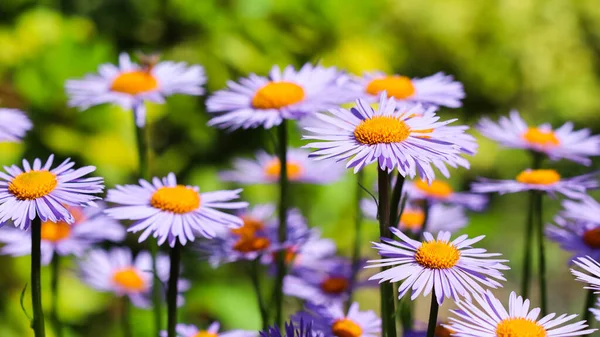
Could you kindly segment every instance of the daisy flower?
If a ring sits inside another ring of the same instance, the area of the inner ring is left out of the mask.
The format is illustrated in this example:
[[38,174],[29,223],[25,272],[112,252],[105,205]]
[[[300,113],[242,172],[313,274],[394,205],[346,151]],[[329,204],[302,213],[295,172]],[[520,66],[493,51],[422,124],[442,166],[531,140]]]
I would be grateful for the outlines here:
[[[45,265],[49,264],[55,254],[62,256],[74,255],[79,257],[94,244],[104,241],[120,242],[126,237],[126,231],[119,223],[103,214],[103,207],[83,207],[66,206],[75,219],[74,224],[68,224],[63,221],[56,222],[46,221],[41,223],[41,262]],[[5,227],[0,230],[0,243],[6,244],[0,250],[0,254],[15,256],[31,255],[31,247],[30,232],[14,228]]]
[[[455,232],[467,225],[468,220],[463,207],[454,205],[448,206],[441,204],[433,204],[430,208],[427,217],[427,231],[434,233],[441,231]],[[414,203],[407,202],[399,221],[397,228],[403,231],[408,231],[417,234],[422,231],[425,218],[425,212],[423,208]],[[361,202],[361,207],[363,214],[369,218],[377,220],[377,205],[375,201],[371,199],[363,199]]]
[[599,185],[597,178],[597,173],[588,174],[570,178],[562,178],[557,171],[550,169],[526,169],[517,175],[514,180],[497,180],[482,178],[478,178],[478,181],[471,185],[473,192],[482,193],[489,193],[496,192],[500,194],[513,193],[534,190],[544,192],[554,197],[559,193],[571,198],[577,198],[582,196],[587,189],[597,188]]
[[564,314],[557,317],[555,313],[539,318],[540,312],[539,308],[530,309],[530,300],[517,296],[514,292],[510,293],[508,311],[502,304],[488,289],[482,296],[474,295],[475,301],[460,300],[456,302],[460,310],[451,310],[457,317],[450,318],[451,323],[447,327],[455,332],[452,336],[463,337],[562,337],[587,335],[593,333],[597,329],[588,329],[585,321],[562,325],[578,316]]
[[381,237],[382,243],[373,242],[373,246],[383,258],[378,260],[372,260],[367,268],[373,268],[386,266],[390,268],[375,275],[370,278],[380,280],[380,284],[385,281],[394,282],[403,281],[398,291],[399,299],[412,290],[411,300],[415,300],[422,292],[425,297],[433,291],[439,305],[443,303],[444,297],[451,297],[456,301],[460,296],[467,297],[471,294],[481,293],[485,291],[481,284],[489,288],[501,287],[501,284],[493,279],[505,281],[500,270],[506,270],[510,268],[502,264],[508,260],[488,259],[502,254],[486,253],[485,249],[471,247],[471,245],[482,240],[485,236],[469,239],[467,235],[462,235],[450,242],[450,232],[440,231],[436,240],[428,231],[423,234],[425,240],[422,242],[411,239],[396,228],[390,228],[393,234],[399,238],[401,242]]
[[552,160],[567,159],[588,166],[591,164],[590,156],[596,156],[600,155],[600,136],[591,136],[590,129],[582,129],[577,131],[573,131],[573,124],[569,121],[554,131],[550,124],[543,124],[539,126],[528,126],[516,110],[512,110],[509,117],[501,117],[498,124],[485,117],[478,123],[477,128],[483,135],[498,142],[505,147],[531,150],[536,152],[545,154]]
[[200,193],[198,187],[178,185],[174,173],[169,173],[167,177],[160,179],[156,177],[150,182],[140,179],[138,185],[125,185],[109,190],[106,201],[120,205],[106,210],[106,213],[116,219],[123,220],[132,220],[136,222],[127,230],[131,232],[143,231],[138,242],[146,240],[151,234],[157,239],[160,246],[167,240],[172,248],[178,240],[183,246],[189,241],[194,241],[197,234],[211,239],[223,227],[239,227],[244,222],[239,217],[216,210],[220,209],[240,209],[247,206],[247,202],[231,202],[239,197],[241,189],[230,191],[219,191]]
[[[106,251],[98,249],[90,251],[83,259],[79,260],[79,271],[82,280],[94,289],[105,292],[111,292],[120,297],[127,296],[136,307],[147,308],[151,306],[151,292],[153,281],[152,269],[153,265],[151,254],[144,250],[134,257],[129,249],[119,247]],[[169,279],[170,261],[169,256],[158,254],[156,261],[156,270],[157,276],[165,285]],[[189,281],[180,279],[178,288],[180,292],[190,288]],[[183,304],[183,296],[178,295],[178,304]]]
[[330,109],[331,116],[323,114],[316,114],[323,122],[322,127],[306,128],[311,134],[303,136],[303,139],[323,141],[310,143],[304,147],[317,149],[310,155],[318,160],[333,159],[340,161],[349,159],[346,168],[354,168],[355,173],[370,163],[377,162],[380,168],[387,171],[397,170],[404,176],[414,177],[418,173],[422,179],[432,180],[435,176],[431,163],[438,167],[446,164],[455,167],[464,161],[457,145],[451,143],[449,139],[440,139],[430,133],[430,137],[423,137],[423,130],[435,129],[453,121],[438,122],[439,117],[410,118],[411,114],[423,112],[421,106],[406,107],[402,106],[396,111],[396,102],[381,94],[377,112],[364,100],[359,99],[351,110],[341,109]]
[[410,198],[416,200],[428,200],[431,204],[444,203],[458,205],[474,211],[482,211],[486,206],[489,199],[485,196],[477,193],[461,192],[456,192],[447,181],[439,180],[434,180],[429,183],[429,182],[422,180],[418,180],[414,181],[409,181],[405,182],[407,193]]
[[[226,332],[219,332],[220,326],[220,322],[212,322],[209,327],[205,330],[200,329],[194,325],[180,324],[176,324],[176,333],[177,337],[256,337],[259,335],[258,332],[253,331],[237,330],[233,330]],[[168,337],[167,331],[161,331],[160,336],[163,337]]]
[[574,254],[571,260],[588,255],[600,260],[600,224],[578,221],[569,221],[559,216],[554,219],[557,226],[548,225],[545,230],[546,236],[552,241],[558,243],[563,250],[571,252]]
[[292,322],[294,321],[285,322],[285,328],[283,334],[277,325],[273,326],[269,326],[266,330],[260,332],[260,337],[322,337],[322,334],[312,329],[312,320],[307,321],[301,320],[298,322]]
[[336,263],[334,257],[336,253],[337,249],[335,242],[329,239],[321,238],[321,234],[318,228],[311,228],[307,240],[296,246],[292,246],[287,249],[288,256],[290,256],[287,261],[291,260],[289,267],[289,274],[297,274],[308,270],[320,272],[330,270]]
[[39,217],[42,222],[48,221],[55,222],[63,221],[69,224],[73,223],[75,219],[65,205],[74,206],[85,205],[99,198],[92,195],[103,192],[103,178],[84,178],[82,177],[96,170],[94,166],[88,166],[73,170],[74,163],[67,159],[56,168],[51,169],[55,155],[51,155],[43,166],[40,159],[35,159],[32,166],[27,160],[23,159],[23,169],[15,165],[4,167],[5,173],[0,171],[0,225],[9,220],[13,221],[14,225],[22,229],[27,229],[34,218]]
[[69,106],[85,110],[92,106],[108,103],[116,104],[127,110],[133,110],[136,115],[136,123],[138,127],[143,127],[145,122],[145,111],[143,101],[150,101],[163,104],[166,97],[174,94],[201,95],[205,92],[202,86],[206,81],[204,70],[200,65],[188,66],[183,62],[164,61],[159,63],[157,59],[149,58],[139,65],[132,62],[129,55],[122,52],[119,56],[119,65],[104,64],[98,67],[98,74],[88,75],[80,80],[70,80],[66,82],[66,90],[69,97]]
[[411,78],[399,75],[388,75],[381,72],[365,73],[362,77],[354,77],[352,81],[347,84],[348,90],[354,92],[356,96],[364,99],[371,103],[377,102],[379,95],[383,92],[387,92],[388,97],[396,99],[398,101],[403,101],[427,105],[444,106],[452,108],[457,108],[463,106],[461,101],[465,96],[463,86],[460,82],[454,81],[453,77],[440,72],[428,77],[420,78]]
[[[329,162],[317,162],[309,159],[309,152],[301,149],[293,149],[289,148],[287,154],[287,176],[289,181],[294,182],[317,184],[327,184],[332,183],[340,179],[345,172],[344,166],[338,164]],[[281,165],[278,157],[261,150],[256,155],[256,160],[244,159],[236,159],[233,164],[234,170],[222,172],[219,177],[225,181],[231,181],[244,184],[263,184],[278,183],[280,177]]]
[[31,122],[23,112],[17,109],[0,108],[0,142],[16,142],[21,140],[27,131],[29,131],[33,126]]
[[274,65],[267,78],[253,74],[246,78],[240,79],[238,83],[231,81],[227,83],[227,89],[218,91],[207,100],[207,111],[218,115],[210,120],[208,125],[231,130],[240,128],[247,129],[262,126],[267,129],[280,124],[285,119],[299,119],[309,114],[331,108],[348,100],[339,85],[347,79],[336,68],[317,66],[306,64],[299,70],[295,70],[291,65],[282,70]]
[[354,302],[350,307],[346,314],[341,303],[334,303],[330,305],[316,305],[309,302],[306,306],[306,311],[296,314],[292,319],[297,322],[302,320],[305,322],[313,320],[313,330],[322,334],[322,337],[377,337],[381,327],[381,320],[374,311],[360,311],[358,303]]
[[564,209],[559,214],[564,217],[569,219],[595,223],[596,224],[600,224],[600,204],[594,199],[588,195],[584,195],[576,201],[574,200],[565,200],[561,203]]

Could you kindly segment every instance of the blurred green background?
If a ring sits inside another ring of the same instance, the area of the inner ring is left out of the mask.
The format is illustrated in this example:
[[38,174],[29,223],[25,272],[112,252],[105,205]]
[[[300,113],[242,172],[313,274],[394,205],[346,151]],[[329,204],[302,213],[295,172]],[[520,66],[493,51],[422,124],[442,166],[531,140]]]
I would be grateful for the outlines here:
[[[95,107],[83,113],[66,107],[64,81],[94,71],[101,62],[115,62],[119,51],[162,52],[163,58],[202,64],[208,73],[208,93],[224,87],[226,81],[254,72],[264,75],[273,64],[300,66],[306,62],[320,62],[358,73],[367,70],[380,70],[424,77],[440,70],[453,75],[465,85],[467,96],[463,109],[440,111],[444,117],[459,117],[461,123],[473,125],[482,115],[496,117],[516,107],[532,123],[549,122],[556,126],[568,120],[600,132],[598,111],[600,90],[600,8],[596,0],[431,0],[415,1],[285,0],[4,0],[0,2],[0,106],[26,110],[36,126],[22,144],[0,144],[0,163],[9,164],[53,152],[59,157],[72,157],[80,164],[95,164],[109,187],[134,180],[138,169],[132,116],[114,106]],[[262,147],[272,150],[272,136],[263,130],[240,131],[230,134],[206,127],[205,97],[174,96],[164,105],[148,105],[153,148],[152,169],[155,176],[175,172],[181,181],[199,185],[204,191],[230,186],[216,180],[217,171],[227,167],[233,157],[250,154]],[[191,251],[186,252],[185,276],[194,282],[181,316],[185,323],[205,324],[212,319],[220,319],[226,328],[258,329],[259,319],[251,288],[239,265],[228,265],[214,271]],[[327,187],[294,186],[293,200],[313,225],[322,227],[324,235],[336,239],[342,253],[348,254],[353,235],[355,179],[349,172],[343,181]],[[518,287],[525,195],[494,197],[489,212],[474,215],[466,233],[489,235],[482,245],[513,260],[502,295]],[[119,302],[107,295],[94,292],[78,282],[72,264],[63,270],[61,310],[74,336],[96,337],[118,334]],[[0,297],[0,337],[32,336],[19,305],[19,295],[28,278],[29,258],[1,258]],[[475,176],[512,178],[529,163],[527,155],[523,151],[503,150],[479,136],[481,153],[471,159],[472,170],[453,170],[452,184],[463,190]],[[549,253],[551,310],[581,312],[584,292],[567,271],[567,255],[553,245]],[[252,203],[274,201],[277,191],[271,186],[251,186],[244,190],[244,198]],[[133,319],[136,336],[151,336],[150,311],[135,310]],[[378,297],[375,290],[362,290],[358,297],[364,308],[378,309]],[[590,170],[564,161],[551,164],[567,177]],[[372,256],[368,241],[377,238],[377,227],[369,222],[364,239],[364,253]],[[550,220],[560,203],[547,200],[545,219]],[[425,320],[428,299],[418,300],[419,320]],[[298,132],[292,136],[294,145],[301,145]],[[442,318],[451,306],[448,302],[442,309]],[[289,301],[289,311],[295,310],[296,301]],[[375,172],[368,171],[369,187]]]

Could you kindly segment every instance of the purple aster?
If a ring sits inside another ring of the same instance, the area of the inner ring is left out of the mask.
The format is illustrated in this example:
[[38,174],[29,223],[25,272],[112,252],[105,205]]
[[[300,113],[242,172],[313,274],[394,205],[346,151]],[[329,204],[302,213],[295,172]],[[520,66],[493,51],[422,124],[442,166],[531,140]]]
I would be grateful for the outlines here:
[[455,332],[452,336],[461,337],[555,337],[582,336],[593,333],[597,329],[587,329],[586,321],[581,321],[564,325],[563,324],[575,318],[577,314],[569,315],[564,314],[557,317],[554,312],[539,319],[540,308],[530,309],[530,301],[519,296],[514,292],[510,293],[508,311],[502,304],[489,290],[481,296],[474,294],[475,301],[462,300],[456,301],[460,310],[451,310],[457,317],[450,318],[451,324],[446,326]]
[[591,164],[590,156],[596,156],[600,155],[600,136],[591,136],[590,129],[582,129],[577,131],[573,131],[573,124],[569,122],[554,130],[550,124],[543,124],[539,126],[528,126],[516,110],[512,110],[509,117],[501,117],[498,123],[496,123],[487,118],[483,118],[477,125],[477,129],[485,136],[498,142],[505,147],[532,150],[547,155],[551,160],[567,159],[588,166]]
[[[79,207],[67,206],[76,221],[72,225],[63,221],[57,222],[46,221],[41,224],[41,258],[44,265],[49,264],[55,254],[62,256],[74,255],[80,256],[94,244],[104,241],[120,242],[125,238],[126,232],[122,225],[103,214],[103,207],[90,206],[83,208]],[[31,245],[30,232],[14,228],[5,227],[0,230],[0,243],[5,244],[0,250],[0,254],[15,256],[31,255]]]
[[0,142],[16,142],[21,140],[27,131],[31,129],[33,125],[26,115],[22,111],[15,109],[0,108]]
[[508,260],[488,259],[502,254],[487,253],[485,249],[471,247],[471,245],[482,240],[484,236],[469,239],[467,235],[462,235],[450,242],[450,232],[440,231],[436,239],[429,233],[425,231],[423,242],[413,240],[395,228],[390,228],[393,234],[399,238],[401,242],[391,239],[383,238],[381,243],[373,242],[373,246],[383,258],[378,260],[367,261],[372,264],[365,268],[391,267],[386,270],[378,273],[370,278],[380,280],[380,283],[387,281],[392,282],[402,282],[398,291],[399,299],[412,290],[411,300],[416,299],[422,292],[425,297],[433,290],[439,304],[443,303],[444,297],[450,297],[457,301],[460,296],[467,297],[471,294],[482,293],[486,290],[479,284],[489,288],[501,287],[501,284],[493,279],[505,281],[500,270],[506,270],[510,268],[502,264]]
[[335,256],[337,249],[335,242],[329,239],[321,238],[321,234],[318,228],[311,228],[308,237],[305,241],[298,245],[288,248],[289,255],[293,257],[289,269],[289,274],[297,274],[302,273],[308,270],[312,271],[321,272],[329,270],[336,265]]
[[239,79],[239,83],[231,81],[227,82],[228,88],[217,92],[207,99],[207,111],[218,115],[209,121],[208,125],[231,130],[240,128],[247,129],[262,126],[267,129],[280,124],[285,119],[299,119],[315,112],[332,108],[348,100],[347,95],[340,88],[340,84],[346,80],[346,76],[333,67],[328,68],[317,65],[305,64],[301,69],[295,70],[292,66],[288,66],[281,70],[278,66],[274,66],[267,77],[258,76],[253,74],[246,78]]
[[429,183],[423,180],[409,181],[405,182],[405,186],[408,195],[411,200],[428,200],[431,204],[440,203],[444,203],[458,205],[474,211],[481,211],[486,207],[488,200],[487,196],[475,193],[463,192],[456,192],[447,181],[437,179]]
[[22,163],[23,169],[15,165],[4,167],[5,173],[0,171],[0,225],[11,219],[16,226],[22,229],[28,229],[34,217],[39,217],[41,221],[64,222],[71,224],[76,220],[65,206],[83,206],[99,198],[92,195],[103,192],[103,179],[98,177],[88,178],[82,178],[95,170],[95,166],[88,166],[73,170],[74,163],[67,159],[56,168],[51,169],[55,155],[51,155],[43,166],[40,159],[35,159],[32,166],[25,158]]
[[313,320],[313,330],[322,334],[322,337],[377,337],[381,327],[381,320],[374,311],[360,311],[358,303],[354,302],[350,307],[347,313],[344,310],[342,303],[335,303],[328,305],[317,305],[309,303],[305,306],[306,310],[295,315],[292,319],[296,322]]
[[88,75],[80,80],[70,80],[65,83],[66,90],[69,97],[69,106],[85,110],[92,106],[108,103],[116,104],[127,110],[133,110],[136,115],[136,123],[138,127],[143,127],[145,122],[145,110],[143,102],[148,101],[159,103],[164,103],[165,97],[175,94],[196,95],[201,95],[205,92],[202,86],[206,81],[204,70],[200,65],[189,66],[183,62],[164,61],[159,63],[157,59],[149,58],[139,65],[132,62],[129,55],[122,52],[119,56],[119,65],[104,64],[98,67],[98,74]]
[[312,326],[312,320],[306,321],[302,319],[298,322],[285,322],[285,328],[283,334],[277,325],[273,326],[269,326],[266,330],[260,332],[260,337],[323,337],[321,333],[317,331],[313,331]]
[[[287,176],[289,181],[296,182],[318,184],[327,184],[340,180],[345,172],[343,165],[329,162],[317,162],[309,159],[309,151],[288,148],[287,167]],[[281,165],[277,156],[271,155],[264,151],[259,151],[256,155],[256,160],[244,159],[236,159],[234,162],[234,170],[222,172],[219,177],[225,181],[231,181],[246,184],[263,184],[278,183],[280,177]]]
[[547,225],[545,231],[546,236],[552,241],[558,243],[563,250],[573,253],[571,260],[588,255],[598,259],[600,258],[600,224],[575,220],[567,220],[557,215],[555,219],[556,226],[552,225]]
[[[194,325],[182,324],[176,324],[176,333],[177,337],[258,337],[259,333],[254,331],[236,330],[232,330],[225,332],[219,332],[220,326],[220,322],[213,322],[207,329],[203,330]],[[167,331],[161,331],[160,337],[168,337]]]
[[167,177],[160,179],[156,177],[152,179],[152,184],[140,178],[139,185],[130,185],[118,186],[108,191],[106,201],[120,205],[106,210],[106,213],[116,219],[125,220],[132,220],[136,221],[127,231],[132,232],[143,231],[139,239],[140,243],[145,240],[152,234],[161,246],[166,240],[172,248],[178,239],[183,246],[189,241],[194,241],[197,235],[201,235],[207,238],[212,238],[224,227],[228,228],[239,227],[244,223],[239,217],[216,210],[219,209],[241,209],[247,207],[247,202],[233,202],[232,200],[238,199],[241,189],[230,191],[199,192],[199,187],[178,185],[174,174],[170,173]]
[[564,209],[560,212],[560,215],[566,218],[576,220],[595,223],[600,225],[600,204],[594,199],[588,195],[584,195],[576,201],[572,200],[565,200],[561,203]]
[[[400,106],[398,111],[396,102],[382,94],[376,112],[365,100],[359,99],[351,110],[341,109],[333,109],[329,111],[332,115],[316,114],[322,121],[322,126],[305,128],[311,133],[302,138],[319,141],[310,143],[304,147],[317,149],[310,155],[318,160],[333,159],[338,161],[349,160],[346,167],[353,168],[355,173],[371,163],[376,162],[380,168],[389,171],[396,169],[404,176],[414,177],[418,173],[422,179],[432,180],[436,176],[431,165],[445,168],[445,164],[456,167],[465,163],[464,158],[460,157],[460,150],[458,145],[452,143],[452,139],[439,138],[430,131],[454,121],[438,122],[439,117],[425,116],[418,118],[410,118],[415,114],[423,114],[422,106]],[[446,175],[447,170],[440,171]]]

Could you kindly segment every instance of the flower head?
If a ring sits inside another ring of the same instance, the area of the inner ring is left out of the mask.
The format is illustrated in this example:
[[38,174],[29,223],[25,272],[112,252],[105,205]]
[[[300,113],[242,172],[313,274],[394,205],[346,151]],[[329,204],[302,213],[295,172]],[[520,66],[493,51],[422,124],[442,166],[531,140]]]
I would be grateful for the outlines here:
[[341,303],[335,303],[328,305],[317,305],[309,303],[306,306],[306,311],[299,313],[292,319],[297,322],[301,320],[306,321],[313,320],[313,330],[322,333],[323,337],[376,337],[381,328],[381,319],[372,311],[360,311],[358,303],[354,302],[350,307],[346,314]]
[[[237,330],[233,330],[225,332],[219,332],[220,326],[220,322],[213,322],[207,329],[203,330],[194,325],[189,324],[176,324],[176,331],[177,337],[258,337],[259,333],[254,331]],[[161,331],[160,337],[168,337],[167,331]]]
[[267,77],[263,77],[252,74],[248,77],[242,79],[237,83],[232,81],[228,82],[228,88],[217,92],[207,100],[207,111],[220,114],[209,121],[209,125],[227,129],[254,128],[261,126],[268,129],[279,124],[285,119],[299,119],[311,113],[334,107],[347,100],[338,84],[346,79],[333,67],[327,68],[317,65],[305,64],[301,69],[296,70],[291,66],[285,67],[282,72],[278,66],[274,66]]
[[33,126],[31,122],[23,112],[17,109],[12,109],[0,108],[0,142],[7,142],[5,141],[14,142],[18,141],[24,136],[26,132],[30,130]]
[[577,258],[588,255],[598,259],[600,258],[600,224],[574,220],[567,220],[559,216],[555,218],[556,226],[551,225],[547,225],[545,231],[546,236],[552,241],[558,243],[563,250],[573,253],[572,261]]
[[108,103],[116,104],[127,110],[133,110],[136,114],[136,124],[140,127],[144,127],[145,117],[143,102],[148,101],[163,103],[166,97],[174,94],[201,95],[205,92],[202,86],[207,81],[202,66],[194,65],[189,67],[183,62],[149,60],[142,65],[134,64],[127,53],[121,53],[119,57],[119,65],[103,64],[98,69],[98,74],[88,75],[80,80],[70,80],[66,82],[66,90],[69,97],[69,106],[85,110],[92,106]]
[[0,225],[11,219],[16,226],[22,229],[28,229],[34,217],[39,217],[43,221],[59,222],[64,221],[70,225],[76,220],[65,205],[72,206],[86,205],[99,197],[92,196],[103,191],[103,179],[95,177],[91,178],[82,177],[96,170],[94,166],[88,166],[73,170],[74,163],[67,159],[56,168],[51,169],[54,157],[52,154],[43,166],[40,159],[35,159],[32,166],[27,160],[23,160],[23,169],[15,165],[4,167],[5,173],[0,171]]
[[561,216],[569,219],[600,224],[600,204],[594,199],[588,195],[582,195],[577,201],[573,200],[564,200],[562,203],[563,209],[560,213]]
[[474,211],[481,211],[486,207],[488,200],[486,196],[476,193],[462,192],[458,192],[446,181],[437,179],[430,182],[420,180],[405,182],[408,196],[412,200],[428,200],[431,204],[444,203],[461,206]]
[[[287,166],[287,176],[289,181],[294,182],[318,184],[328,184],[339,180],[345,172],[344,167],[338,164],[329,162],[316,162],[308,158],[309,152],[302,149],[288,149]],[[219,177],[225,181],[232,181],[245,184],[252,184],[277,183],[280,177],[281,165],[278,157],[261,150],[256,155],[256,160],[242,159],[236,159],[234,162],[234,170],[222,172]]]
[[498,142],[502,145],[511,148],[525,149],[534,151],[545,154],[552,160],[567,159],[585,165],[591,165],[590,156],[595,156],[600,155],[600,136],[591,136],[590,129],[582,129],[577,131],[573,131],[573,124],[569,122],[554,130],[549,124],[544,124],[536,127],[527,125],[516,110],[512,110],[509,117],[501,117],[498,123],[496,123],[487,118],[482,119],[478,124],[477,129],[485,136]]
[[273,326],[269,326],[266,330],[260,331],[260,337],[323,337],[321,332],[314,331],[312,327],[312,320],[306,320],[300,319],[299,322],[292,322],[294,321],[285,322],[285,328],[283,334],[277,325]]
[[412,290],[412,301],[422,293],[425,297],[433,290],[439,304],[443,303],[444,297],[451,297],[457,301],[460,296],[467,297],[471,294],[482,293],[486,290],[479,284],[492,288],[501,287],[500,283],[493,279],[505,281],[500,270],[510,269],[502,263],[508,260],[487,259],[501,254],[487,253],[485,249],[471,247],[471,245],[482,240],[484,236],[469,239],[467,235],[462,235],[450,242],[450,232],[440,231],[436,239],[428,232],[423,233],[425,240],[421,242],[411,239],[396,228],[390,228],[393,234],[400,238],[401,242],[386,238],[382,238],[382,243],[373,242],[373,246],[377,249],[383,258],[378,260],[372,260],[367,268],[386,266],[391,267],[371,277],[371,279],[377,279],[381,282],[402,282],[398,291],[400,299]]
[[459,300],[457,304],[460,310],[451,310],[457,317],[450,318],[451,324],[446,326],[454,331],[453,336],[464,337],[562,337],[588,335],[597,329],[588,329],[585,321],[562,325],[578,315],[568,315],[564,314],[557,317],[554,313],[550,314],[538,319],[540,312],[539,308],[530,309],[530,300],[517,296],[514,291],[510,294],[508,311],[502,304],[488,289],[482,296],[474,295],[475,301]]

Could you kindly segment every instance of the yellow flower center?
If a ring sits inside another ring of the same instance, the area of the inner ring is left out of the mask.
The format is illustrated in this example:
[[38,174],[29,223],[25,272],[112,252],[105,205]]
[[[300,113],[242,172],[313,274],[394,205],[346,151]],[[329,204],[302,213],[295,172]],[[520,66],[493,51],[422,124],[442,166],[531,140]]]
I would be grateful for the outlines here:
[[209,332],[205,330],[201,330],[203,331],[200,331],[194,335],[192,336],[195,337],[218,337],[218,334]]
[[521,183],[527,184],[542,185],[550,185],[560,181],[560,176],[555,170],[547,169],[541,169],[537,170],[526,170],[517,175],[516,180]]
[[425,242],[416,250],[415,259],[418,264],[429,269],[448,269],[454,267],[458,262],[460,258],[460,251],[455,246],[448,242],[436,240],[436,241]]
[[348,318],[343,318],[335,321],[332,326],[332,332],[334,336],[341,337],[360,337],[362,334],[362,329],[357,323],[352,320]]
[[542,326],[538,324],[534,321],[524,318],[508,318],[503,320],[497,325],[496,332],[496,336],[501,337],[546,337],[547,335],[546,330]]
[[453,194],[453,189],[448,183],[443,181],[435,180],[430,184],[427,181],[421,180],[415,182],[415,187],[416,187],[428,196],[439,198],[446,198]]
[[586,245],[591,248],[597,249],[600,248],[600,228],[593,228],[595,229],[587,230],[583,235],[583,240]]
[[537,128],[529,128],[523,133],[522,138],[532,144],[547,147],[552,147],[560,145],[560,142],[552,130],[544,131],[546,130],[541,130]]
[[127,267],[116,271],[113,275],[113,282],[128,291],[136,292],[140,292],[146,290],[146,283],[142,278],[140,274],[135,268],[131,267]]
[[384,89],[387,93],[388,97],[393,97],[399,99],[405,99],[412,96],[415,92],[415,88],[410,78],[403,76],[399,76],[395,75],[393,76],[387,76],[379,78],[373,80],[367,85],[366,90],[367,93],[373,95],[379,95]]
[[55,243],[65,239],[69,237],[71,232],[71,226],[65,222],[61,221],[57,223],[47,221],[42,223],[41,230],[41,239],[47,241]]
[[155,90],[158,88],[158,82],[154,76],[150,72],[137,70],[138,71],[133,71],[121,73],[114,79],[110,89],[113,91],[134,95]]
[[150,203],[152,207],[160,209],[164,211],[180,214],[188,213],[197,209],[200,205],[200,195],[193,189],[182,185],[178,185],[173,187],[165,186],[158,189],[152,195]]
[[[303,168],[299,162],[293,161],[287,161],[286,165],[287,171],[287,176],[289,180],[296,180],[300,178],[303,172]],[[267,163],[264,169],[265,174],[269,177],[273,179],[277,179],[280,177],[281,169],[281,165],[279,160],[280,159],[276,158]]]
[[258,90],[252,98],[252,107],[259,109],[279,109],[299,102],[303,100],[305,96],[305,93],[303,88],[295,83],[283,81],[277,82],[269,82]]
[[452,330],[445,327],[441,325],[437,325],[434,332],[434,336],[437,337],[451,337],[452,334],[456,332]]
[[354,135],[357,141],[363,144],[372,145],[386,143],[398,143],[407,139],[410,135],[410,129],[405,122],[393,117],[383,116],[375,116],[370,119],[363,120],[354,130]]
[[341,294],[349,288],[349,283],[347,279],[342,277],[330,277],[321,282],[320,286],[323,291],[330,294]]
[[402,214],[400,220],[400,225],[402,228],[413,229],[418,229],[422,228],[425,219],[425,215],[423,211],[417,210],[405,210]]
[[22,173],[16,176],[8,185],[8,191],[20,200],[34,200],[45,196],[51,193],[56,188],[58,181],[56,175],[46,170],[41,170],[37,171],[31,171]]
[[262,237],[258,237],[252,236],[250,237],[242,236],[239,240],[234,243],[233,249],[242,253],[259,252],[266,249],[271,245],[269,239]]

